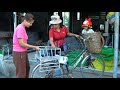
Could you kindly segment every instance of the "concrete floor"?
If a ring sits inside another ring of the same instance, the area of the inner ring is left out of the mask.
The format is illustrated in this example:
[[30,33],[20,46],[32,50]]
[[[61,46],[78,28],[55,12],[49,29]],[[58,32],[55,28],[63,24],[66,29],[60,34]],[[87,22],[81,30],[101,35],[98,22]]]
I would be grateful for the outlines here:
[[[3,67],[7,70],[3,70],[3,69],[4,68],[0,67],[0,78],[16,78],[15,71],[15,67],[12,60],[13,60],[12,57],[10,57],[7,59],[5,59],[4,66]],[[31,76],[31,72],[33,69],[37,64],[35,61],[34,56],[35,56],[35,52],[30,52],[32,53],[28,53],[29,60],[30,64],[30,74]],[[106,71],[102,77],[103,78],[112,78],[113,76],[113,71],[107,71],[107,73]],[[76,71],[73,72],[73,76],[76,78],[82,78],[81,73],[80,75],[79,67],[77,71],[77,68]],[[120,67],[118,67],[119,71],[118,69],[118,77],[120,77]],[[7,57],[6,55],[5,58],[7,58]],[[89,75],[90,77],[90,74]],[[92,78],[92,75],[91,76]]]
[[[5,60],[4,65],[4,69],[7,69],[5,70],[4,71],[2,67],[1,66],[0,73],[0,78],[16,78],[16,74],[15,67],[13,63],[13,59],[12,56],[8,58],[7,57],[7,56],[3,57],[5,58],[4,62]],[[34,57],[35,53],[33,52],[31,53],[28,54],[28,55],[30,62],[30,74],[32,70],[32,69],[38,64],[34,62]],[[32,60],[32,58],[33,58],[33,59]],[[6,72],[5,73],[5,71],[6,71]]]

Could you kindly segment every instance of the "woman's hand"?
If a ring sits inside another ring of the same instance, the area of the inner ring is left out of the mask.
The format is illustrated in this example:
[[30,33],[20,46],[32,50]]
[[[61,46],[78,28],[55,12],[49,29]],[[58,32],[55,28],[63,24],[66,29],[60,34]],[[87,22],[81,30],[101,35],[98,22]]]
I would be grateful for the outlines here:
[[56,47],[53,43],[51,46],[52,48],[56,48]]
[[79,35],[75,34],[75,37],[81,37]]
[[36,50],[40,50],[41,49],[37,46],[34,46],[35,51]]

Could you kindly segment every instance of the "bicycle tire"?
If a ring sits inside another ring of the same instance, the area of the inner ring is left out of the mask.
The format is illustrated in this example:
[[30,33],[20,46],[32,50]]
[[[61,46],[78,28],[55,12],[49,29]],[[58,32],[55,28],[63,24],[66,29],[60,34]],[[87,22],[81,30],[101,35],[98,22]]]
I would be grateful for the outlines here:
[[[101,78],[104,73],[105,68],[105,64],[104,60],[100,54],[93,54],[95,58],[94,60],[93,60],[89,58],[86,59],[82,61],[80,68],[81,74],[83,79],[84,78]],[[98,67],[97,69],[93,63],[95,60],[99,60],[97,61],[101,63],[101,70],[98,69]],[[98,58],[100,59],[95,59]],[[87,64],[89,65],[86,65]]]
[[[43,76],[41,76],[42,74],[39,72],[39,74],[37,72],[38,72],[38,70],[40,66],[40,64],[38,64],[37,66],[34,67],[34,69],[32,70],[32,72],[31,72],[31,78],[45,78],[45,76],[43,72]],[[37,74],[36,74],[37,73]],[[39,75],[40,74],[40,75]]]
[[[61,75],[56,75],[56,74],[55,70],[51,71],[53,70],[47,71],[42,71],[44,72],[39,71],[40,64],[38,64],[35,68],[34,66],[34,70],[33,68],[31,75],[31,78],[61,78]],[[61,73],[62,71],[62,69],[60,68]]]

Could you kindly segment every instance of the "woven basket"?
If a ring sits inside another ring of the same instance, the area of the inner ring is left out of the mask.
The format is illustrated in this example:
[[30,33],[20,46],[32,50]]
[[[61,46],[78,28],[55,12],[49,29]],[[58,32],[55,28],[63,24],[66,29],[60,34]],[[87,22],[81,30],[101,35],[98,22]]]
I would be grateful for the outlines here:
[[82,38],[87,38],[89,35],[91,39],[87,41],[86,42],[87,48],[90,53],[100,53],[104,45],[104,39],[100,32],[96,32],[92,33],[86,34],[81,35],[84,37]]

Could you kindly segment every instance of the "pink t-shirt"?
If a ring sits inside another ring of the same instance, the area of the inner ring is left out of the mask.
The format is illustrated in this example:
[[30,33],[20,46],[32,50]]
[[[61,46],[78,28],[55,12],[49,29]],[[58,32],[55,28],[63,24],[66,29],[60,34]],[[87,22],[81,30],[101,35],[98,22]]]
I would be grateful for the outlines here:
[[13,35],[13,51],[22,52],[27,51],[27,48],[20,45],[18,39],[21,38],[23,39],[26,44],[27,42],[28,36],[26,32],[25,27],[21,24],[19,24],[16,28],[16,29]]

